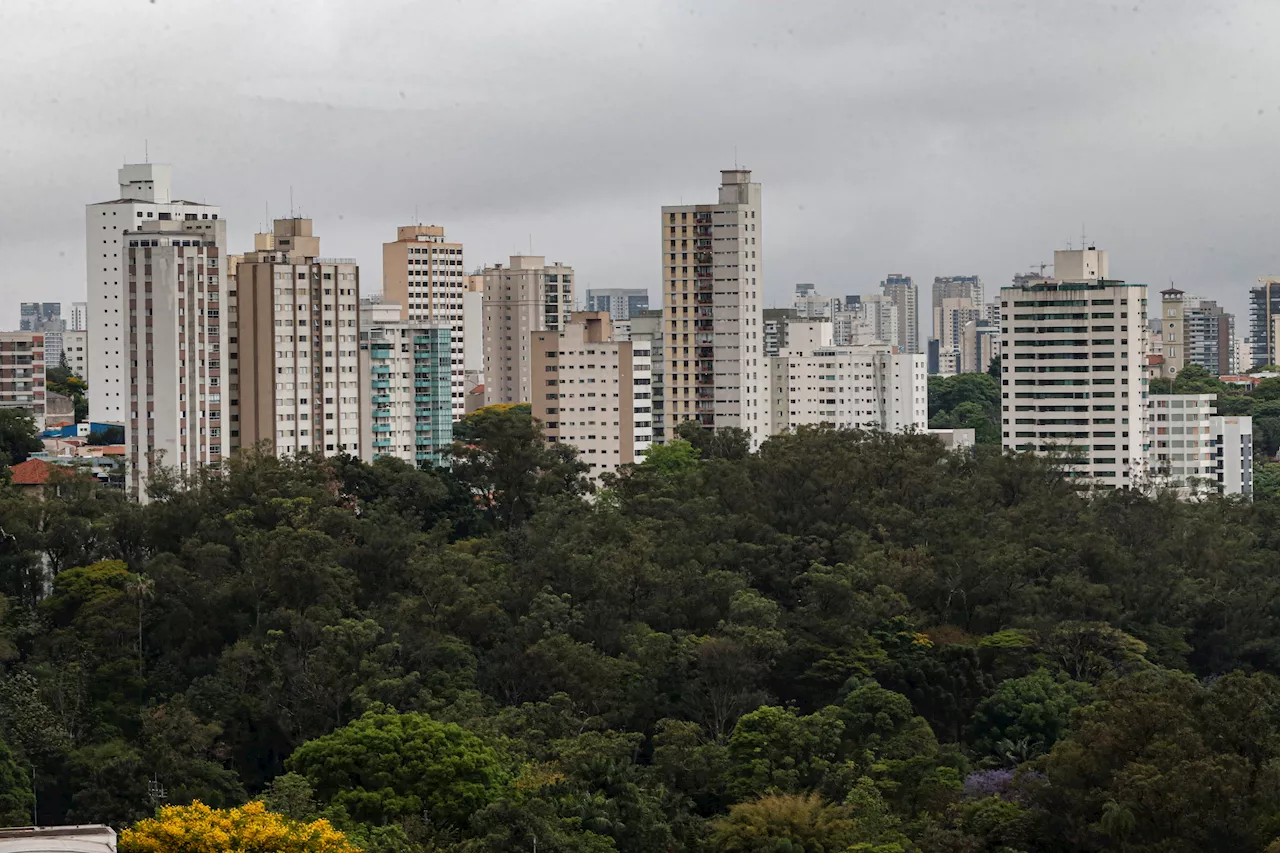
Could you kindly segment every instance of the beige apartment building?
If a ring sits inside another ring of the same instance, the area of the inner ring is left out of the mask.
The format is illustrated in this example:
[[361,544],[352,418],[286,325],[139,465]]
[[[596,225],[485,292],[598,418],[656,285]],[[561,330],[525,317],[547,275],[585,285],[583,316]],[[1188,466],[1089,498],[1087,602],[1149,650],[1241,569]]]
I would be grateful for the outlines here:
[[45,355],[45,333],[38,331],[18,331],[14,332],[0,332],[0,408],[19,408],[28,411],[35,420],[37,429],[44,429],[46,368]]
[[574,269],[558,262],[547,264],[544,256],[511,256],[509,266],[496,265],[483,270],[483,336],[485,404],[533,402],[531,346],[532,337],[536,332],[547,331],[558,332],[568,325],[574,304]]
[[663,438],[669,438],[682,421],[692,420],[709,429],[736,427],[748,431],[755,446],[769,436],[767,397],[768,378],[761,297],[763,285],[763,248],[761,184],[752,182],[749,169],[724,170],[716,204],[663,205],[661,227],[662,289],[665,336]]
[[239,442],[244,448],[261,442],[271,453],[284,454],[311,452],[329,456],[344,453],[361,455],[359,336],[359,269],[354,258],[320,258],[320,243],[308,218],[275,220],[271,239],[254,240],[259,249],[244,256],[236,266],[236,298]]
[[226,239],[226,220],[156,220],[143,223],[123,233],[125,248],[124,296],[127,313],[123,323],[128,402],[125,436],[129,465],[129,489],[140,500],[147,500],[146,483],[154,467],[163,466],[184,477],[196,473],[201,466],[218,465],[230,452],[224,401],[229,363],[227,318],[222,315],[228,303],[223,277],[223,258]]
[[532,334],[531,373],[535,377],[531,403],[533,416],[543,424],[548,443],[571,444],[590,468],[590,476],[595,479],[605,472],[616,472],[620,465],[640,462],[652,441],[651,386],[651,348],[649,342],[615,341],[609,311],[573,313],[563,331],[540,331]]
[[398,226],[396,241],[383,244],[383,300],[401,305],[401,319],[434,323],[448,323],[452,331],[451,356],[451,409],[454,420],[463,417],[465,395],[463,373],[464,295],[466,291],[466,278],[462,243],[447,242],[444,227],[435,225]]
[[63,355],[70,370],[77,376],[83,379],[87,378],[88,374],[89,344],[87,331],[79,330],[77,331],[67,331],[63,333]]

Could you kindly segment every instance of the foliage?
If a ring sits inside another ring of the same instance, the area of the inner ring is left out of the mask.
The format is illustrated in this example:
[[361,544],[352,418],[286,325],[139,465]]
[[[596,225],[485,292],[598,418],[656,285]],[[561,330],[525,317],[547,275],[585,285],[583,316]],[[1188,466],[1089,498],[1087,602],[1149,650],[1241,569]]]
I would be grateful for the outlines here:
[[[88,385],[84,378],[73,373],[66,363],[64,354],[62,363],[55,367],[49,368],[46,373],[46,390],[71,398],[74,406],[74,417],[75,423],[80,423],[87,419],[88,407],[87,397]],[[121,438],[123,442],[123,428],[120,427]]]
[[341,809],[355,821],[373,824],[386,824],[398,818],[426,814],[434,822],[457,826],[465,825],[471,814],[491,802],[508,779],[497,753],[476,736],[453,723],[440,723],[421,713],[398,714],[369,712],[341,729],[301,745],[289,758],[288,767],[307,779],[322,803]]
[[948,377],[930,376],[928,380],[929,424],[930,428],[971,428],[975,430],[975,439],[979,444],[996,445],[1001,444],[999,378],[989,372],[960,374]]
[[586,494],[582,467],[567,447],[548,455],[526,410],[510,406],[459,424],[459,470],[239,451],[221,470],[169,482],[143,507],[89,483],[68,483],[38,502],[0,481],[0,731],[0,807],[26,820],[32,779],[41,824],[106,822],[121,828],[153,814],[157,803],[225,810],[259,798],[283,821],[329,820],[349,845],[377,853],[563,851],[577,853],[731,850],[944,851],[1263,850],[1280,836],[1280,609],[1280,504],[1211,499],[1191,504],[1128,493],[1080,496],[1045,461],[987,451],[952,454],[927,437],[806,428],[772,438],[751,454],[675,441]]
[[31,414],[21,408],[0,408],[0,463],[17,464],[27,460],[31,453],[35,453],[43,450],[43,444],[38,437],[35,421]]
[[359,853],[345,838],[325,820],[306,823],[290,820],[267,810],[261,801],[230,809],[212,809],[197,801],[187,806],[169,806],[160,809],[155,817],[140,821],[120,834],[118,849],[123,853],[223,853],[229,850],[260,851],[274,853]]

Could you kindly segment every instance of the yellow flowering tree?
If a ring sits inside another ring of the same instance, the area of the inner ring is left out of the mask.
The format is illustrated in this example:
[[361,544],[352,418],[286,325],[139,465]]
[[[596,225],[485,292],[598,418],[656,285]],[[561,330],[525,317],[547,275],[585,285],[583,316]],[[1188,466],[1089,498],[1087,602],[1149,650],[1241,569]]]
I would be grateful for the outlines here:
[[119,853],[225,853],[229,851],[245,851],[249,853],[360,853],[350,842],[324,819],[308,823],[293,820],[268,810],[262,802],[256,801],[237,808],[213,809],[196,800],[190,805],[161,807],[156,817],[140,821],[120,835],[118,847]]

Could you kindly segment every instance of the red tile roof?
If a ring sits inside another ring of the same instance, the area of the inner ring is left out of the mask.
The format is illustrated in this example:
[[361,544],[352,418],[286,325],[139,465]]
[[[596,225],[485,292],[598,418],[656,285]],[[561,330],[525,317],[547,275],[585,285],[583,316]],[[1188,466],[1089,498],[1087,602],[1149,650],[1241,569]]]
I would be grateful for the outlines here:
[[55,466],[39,459],[29,459],[10,468],[12,483],[16,485],[44,485],[48,480]]

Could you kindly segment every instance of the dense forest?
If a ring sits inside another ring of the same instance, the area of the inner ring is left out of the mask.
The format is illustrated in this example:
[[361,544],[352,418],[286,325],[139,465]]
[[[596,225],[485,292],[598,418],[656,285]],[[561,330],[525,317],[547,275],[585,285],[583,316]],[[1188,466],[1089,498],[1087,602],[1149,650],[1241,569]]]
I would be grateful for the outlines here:
[[[807,429],[773,438],[752,454],[737,436],[689,432],[594,491],[571,449],[545,447],[526,407],[490,408],[461,422],[452,470],[417,470],[389,460],[283,459],[247,452],[193,482],[153,481],[154,502],[140,506],[68,475],[45,486],[42,498],[0,485],[0,742],[0,819],[8,823],[105,822],[122,829],[167,805],[239,806],[256,799],[287,819],[327,819],[364,851],[903,853],[1280,851],[1280,503],[1074,493],[1049,463],[984,447],[952,454],[928,437]],[[235,813],[265,821],[259,805]]]

